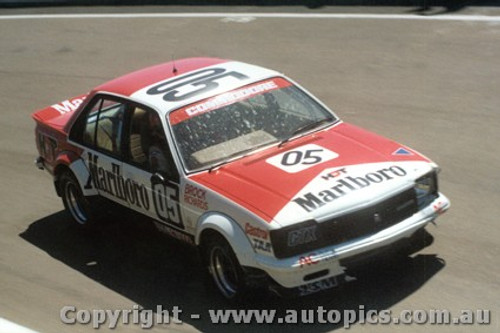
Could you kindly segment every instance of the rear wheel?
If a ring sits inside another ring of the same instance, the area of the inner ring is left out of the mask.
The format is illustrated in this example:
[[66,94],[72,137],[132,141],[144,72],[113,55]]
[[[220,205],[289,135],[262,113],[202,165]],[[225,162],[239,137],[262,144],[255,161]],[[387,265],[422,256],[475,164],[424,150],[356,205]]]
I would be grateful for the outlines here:
[[89,226],[94,220],[89,200],[84,196],[78,182],[72,173],[67,171],[61,175],[60,182],[61,195],[63,203],[66,209],[77,223],[82,226]]
[[243,271],[233,251],[227,241],[221,236],[212,236],[207,241],[203,249],[203,255],[211,278],[218,290],[226,299],[236,299],[241,297],[246,290]]

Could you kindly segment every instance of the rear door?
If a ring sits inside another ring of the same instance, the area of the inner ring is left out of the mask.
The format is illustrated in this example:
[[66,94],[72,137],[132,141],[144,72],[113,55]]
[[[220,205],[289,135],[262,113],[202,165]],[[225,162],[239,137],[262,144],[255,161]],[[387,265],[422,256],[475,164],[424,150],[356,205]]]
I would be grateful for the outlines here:
[[82,157],[91,174],[86,184],[86,188],[94,187],[100,195],[128,207],[130,199],[127,193],[126,181],[123,177],[122,170],[123,166],[122,162],[124,149],[124,133],[123,131],[129,106],[127,102],[117,97],[104,95],[96,95],[78,118],[70,133],[70,139],[84,147],[84,152]]

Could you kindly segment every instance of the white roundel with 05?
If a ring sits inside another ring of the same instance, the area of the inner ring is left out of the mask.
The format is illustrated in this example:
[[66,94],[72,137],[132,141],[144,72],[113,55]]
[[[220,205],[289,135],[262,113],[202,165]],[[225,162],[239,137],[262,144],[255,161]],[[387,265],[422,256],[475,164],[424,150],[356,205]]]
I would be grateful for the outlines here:
[[315,144],[309,144],[284,152],[267,159],[266,162],[288,173],[296,173],[304,170],[321,163],[337,158],[338,154],[325,148]]

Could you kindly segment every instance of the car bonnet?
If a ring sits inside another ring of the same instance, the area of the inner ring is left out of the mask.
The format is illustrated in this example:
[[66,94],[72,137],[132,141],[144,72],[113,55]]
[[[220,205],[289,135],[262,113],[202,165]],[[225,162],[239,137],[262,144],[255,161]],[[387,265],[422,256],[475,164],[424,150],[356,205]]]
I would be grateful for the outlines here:
[[210,172],[206,171],[188,176],[194,181],[229,199],[270,223],[275,222],[283,226],[311,219],[319,220],[346,212],[382,199],[412,186],[416,178],[432,170],[433,164],[414,150],[357,127],[344,123],[339,123],[327,129],[296,139],[280,147],[276,146],[224,165]]

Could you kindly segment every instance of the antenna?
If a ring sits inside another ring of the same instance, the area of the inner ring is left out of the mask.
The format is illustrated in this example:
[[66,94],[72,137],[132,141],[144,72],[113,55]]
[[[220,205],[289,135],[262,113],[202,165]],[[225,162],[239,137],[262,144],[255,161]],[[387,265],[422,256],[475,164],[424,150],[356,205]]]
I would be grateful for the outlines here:
[[173,75],[176,75],[178,71],[175,63],[175,59],[173,53],[172,55],[172,62],[173,66],[172,71]]

